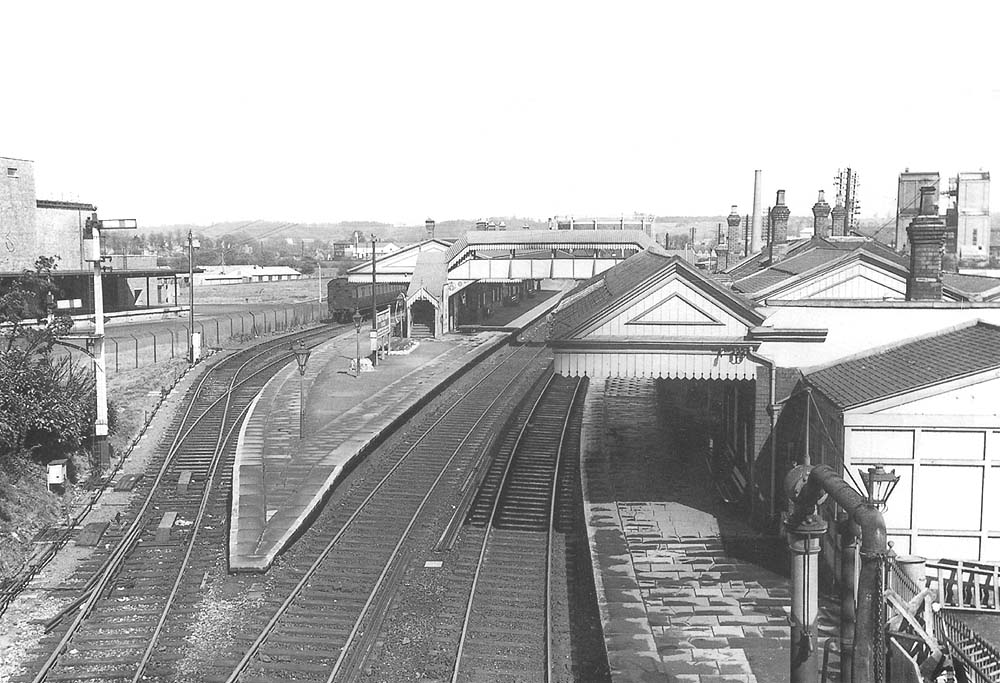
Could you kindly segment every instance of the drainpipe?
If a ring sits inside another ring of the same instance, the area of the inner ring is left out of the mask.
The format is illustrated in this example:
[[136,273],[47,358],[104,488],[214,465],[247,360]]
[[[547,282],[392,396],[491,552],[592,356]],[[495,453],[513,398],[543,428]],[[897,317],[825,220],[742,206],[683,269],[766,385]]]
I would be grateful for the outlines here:
[[[834,469],[827,465],[810,466],[801,465],[791,470],[785,480],[786,492],[793,505],[787,524],[792,539],[797,528],[809,525],[815,516],[817,503],[827,494],[844,510],[850,520],[861,529],[860,559],[861,565],[858,587],[855,631],[853,641],[852,677],[854,681],[883,681],[885,673],[884,643],[879,642],[876,648],[876,639],[881,639],[883,618],[881,596],[888,551],[885,522],[882,513],[864,497],[852,488]],[[808,596],[802,596],[803,584],[792,577],[793,606]],[[793,683],[801,683],[806,680],[793,678]],[[793,658],[797,645],[793,640]],[[813,654],[813,671],[817,670]],[[795,672],[795,659],[791,664]]]
[[[769,491],[770,495],[769,506],[769,520],[773,520],[776,513],[775,509],[777,496],[775,482],[776,471],[777,451],[775,430],[776,424],[776,370],[774,361],[756,352],[750,352],[749,357],[767,367],[769,374],[768,412],[770,425],[769,430],[770,441],[769,454]],[[755,480],[751,473],[751,481]]]

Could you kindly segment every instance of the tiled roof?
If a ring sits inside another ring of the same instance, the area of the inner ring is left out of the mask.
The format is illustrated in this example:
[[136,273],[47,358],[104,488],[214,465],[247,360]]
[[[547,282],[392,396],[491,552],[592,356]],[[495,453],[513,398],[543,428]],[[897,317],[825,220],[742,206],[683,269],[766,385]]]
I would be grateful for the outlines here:
[[963,327],[849,359],[804,375],[806,380],[839,407],[845,409],[910,391],[966,375],[1000,367],[1000,327],[980,322]]
[[950,273],[942,273],[942,283],[947,287],[956,291],[969,295],[981,295],[992,290],[1000,290],[1000,279],[992,277],[966,274]]
[[552,339],[566,338],[588,320],[603,313],[614,306],[619,299],[628,295],[645,282],[659,273],[670,268],[675,268],[686,272],[692,280],[721,300],[728,301],[731,306],[744,309],[750,317],[755,317],[752,302],[722,285],[679,257],[666,255],[663,249],[655,246],[632,256],[601,274],[581,283],[565,296],[563,302],[556,310],[552,321],[551,334]]
[[729,271],[737,279],[732,286],[738,291],[750,294],[763,291],[779,283],[828,263],[832,263],[850,253],[867,253],[889,261],[905,268],[907,264],[905,259],[891,249],[879,243],[861,238],[842,238],[831,240],[815,237],[805,242],[796,244],[786,257],[774,265],[769,265],[764,256],[757,266],[757,271],[741,266],[742,274]]
[[496,231],[469,231],[453,244],[447,252],[449,262],[466,248],[481,245],[495,245],[518,244],[530,245],[583,244],[621,244],[625,245],[636,244],[641,248],[645,248],[653,244],[653,240],[640,230],[626,230],[592,229],[590,230],[518,230]]

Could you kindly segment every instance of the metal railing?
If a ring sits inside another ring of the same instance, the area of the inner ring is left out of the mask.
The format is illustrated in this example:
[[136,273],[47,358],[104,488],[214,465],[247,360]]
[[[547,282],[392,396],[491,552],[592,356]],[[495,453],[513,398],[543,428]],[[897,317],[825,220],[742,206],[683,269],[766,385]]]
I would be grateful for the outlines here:
[[936,585],[939,605],[955,609],[1000,614],[1000,565],[945,559],[935,562],[927,562],[928,576],[932,586]]
[[947,646],[956,665],[961,665],[965,672],[967,680],[971,683],[996,683],[1000,674],[1000,652],[952,613],[941,610],[936,612],[935,621],[936,636],[941,643]]

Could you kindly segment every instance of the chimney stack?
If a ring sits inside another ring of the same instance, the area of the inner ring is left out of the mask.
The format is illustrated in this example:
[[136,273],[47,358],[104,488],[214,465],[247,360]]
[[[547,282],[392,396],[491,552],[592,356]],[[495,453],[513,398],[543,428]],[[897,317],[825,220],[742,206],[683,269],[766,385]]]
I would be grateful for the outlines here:
[[717,236],[716,255],[716,272],[720,272],[726,270],[729,265],[729,248],[726,231],[723,231],[720,222]]
[[843,197],[838,193],[835,205],[832,211],[832,223],[830,231],[830,236],[846,235],[846,228],[847,210],[843,203]]
[[825,238],[829,236],[831,219],[830,221],[831,207],[825,200],[824,191],[819,189],[818,199],[812,208],[814,219],[813,233],[815,237]]
[[785,190],[777,190],[776,204],[770,212],[772,227],[771,262],[775,263],[784,259],[788,248],[787,234],[788,230],[788,222],[790,215],[790,211],[785,204]]
[[942,254],[946,228],[944,220],[938,214],[938,209],[935,201],[936,187],[923,185],[920,189],[920,213],[911,222],[907,229],[910,251],[910,269],[906,289],[906,300],[911,301],[941,300],[942,292],[941,272],[942,268]]
[[730,214],[727,217],[727,240],[729,251],[729,257],[732,264],[734,264],[744,255],[743,250],[744,242],[742,234],[741,225],[742,221],[741,217],[737,212],[737,205],[732,205]]

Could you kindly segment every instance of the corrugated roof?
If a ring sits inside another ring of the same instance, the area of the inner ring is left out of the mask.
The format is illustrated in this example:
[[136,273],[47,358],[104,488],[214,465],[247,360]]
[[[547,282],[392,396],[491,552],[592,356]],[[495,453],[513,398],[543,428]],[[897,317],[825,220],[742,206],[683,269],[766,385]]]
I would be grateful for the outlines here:
[[905,393],[931,385],[970,374],[1000,367],[1000,327],[981,322],[929,337],[918,339],[841,362],[806,374],[805,379],[840,408],[844,409]]
[[552,318],[551,339],[565,339],[589,319],[599,316],[615,306],[619,299],[629,295],[639,286],[662,271],[673,268],[685,271],[692,280],[721,300],[728,301],[732,307],[742,309],[749,317],[757,318],[752,302],[722,285],[679,257],[666,255],[661,248],[655,246],[632,256],[601,274],[581,283],[567,294]]

